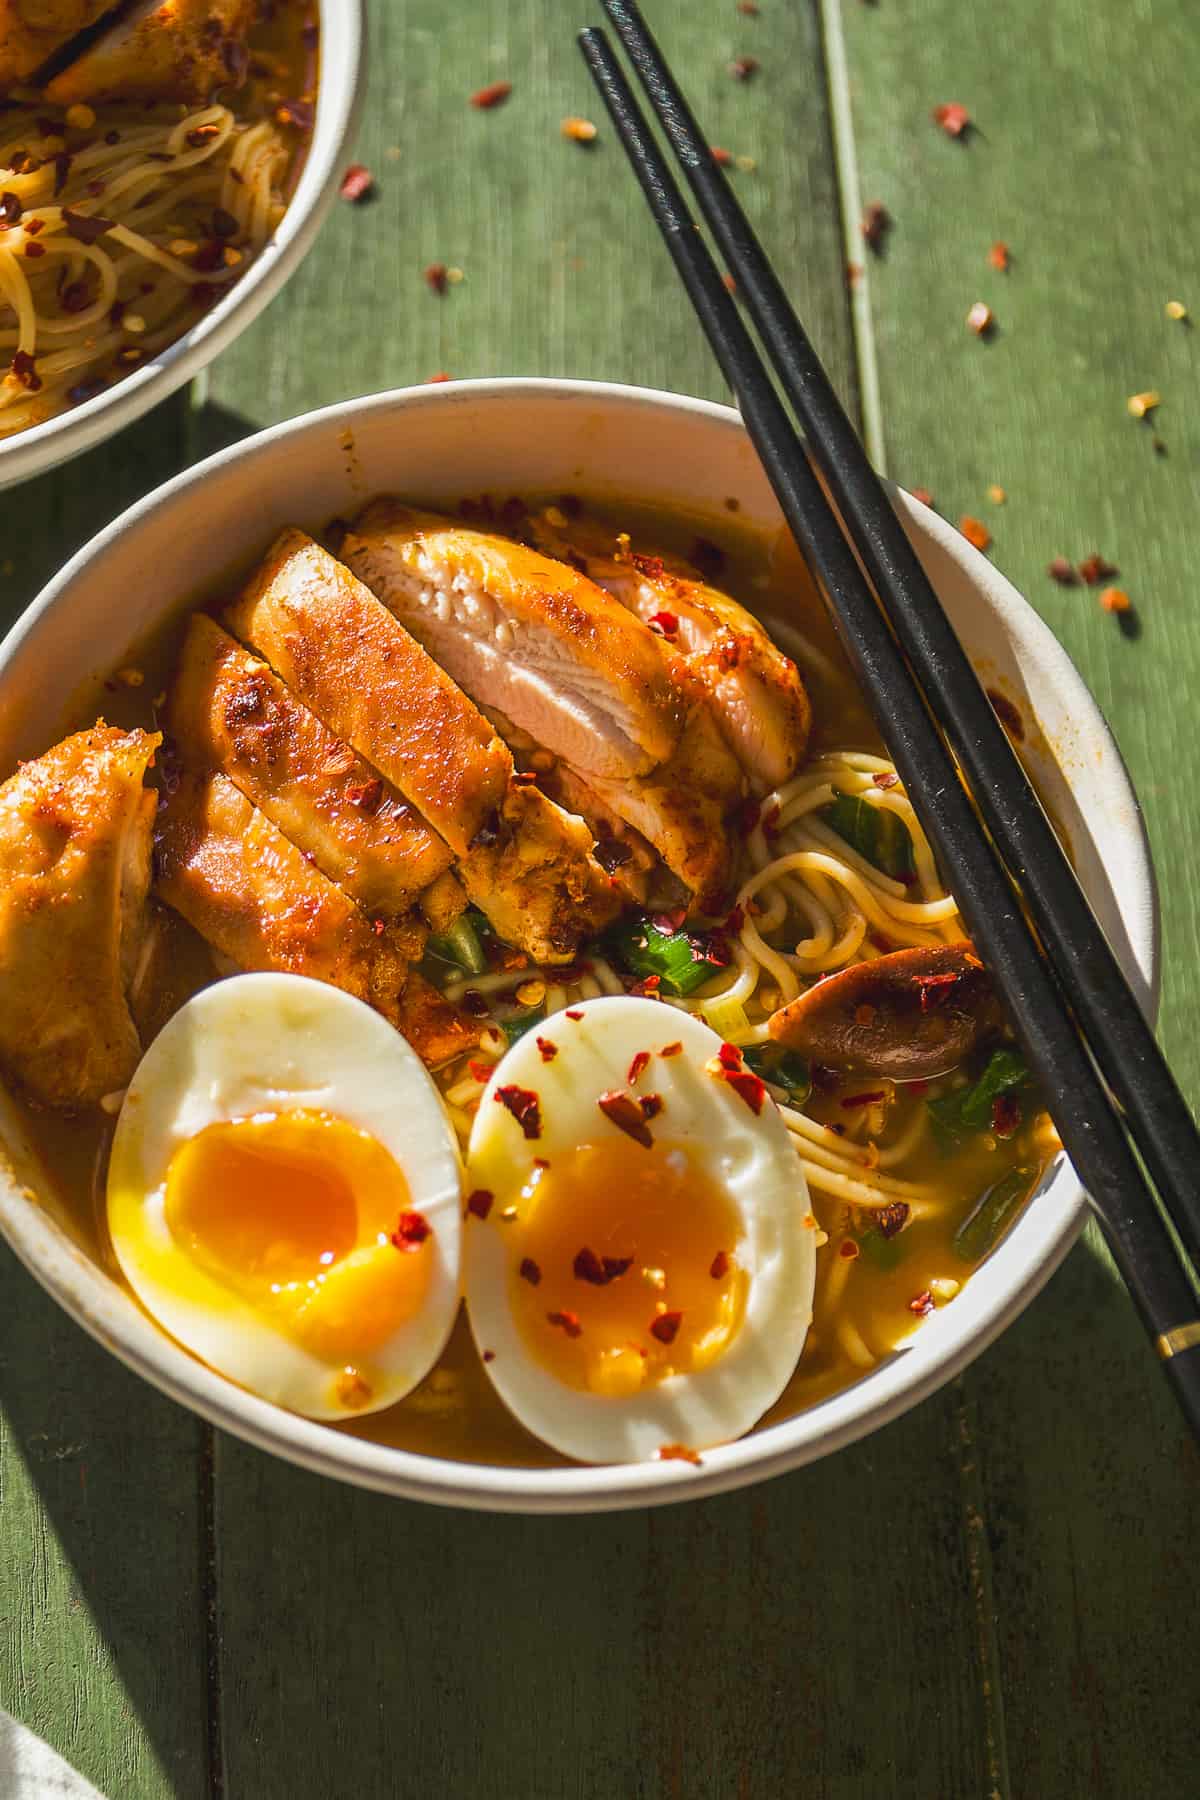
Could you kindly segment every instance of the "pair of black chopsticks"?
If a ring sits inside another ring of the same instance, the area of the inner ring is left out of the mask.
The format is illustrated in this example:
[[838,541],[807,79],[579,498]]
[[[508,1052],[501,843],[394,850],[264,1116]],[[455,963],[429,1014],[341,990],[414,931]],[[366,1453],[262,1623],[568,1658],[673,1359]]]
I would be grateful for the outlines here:
[[[806,435],[802,444],[602,30],[582,31],[581,49],[800,549],[818,578],[837,631],[974,938],[997,983],[1068,1152],[1190,1425],[1200,1438],[1200,1301],[1187,1257],[1200,1269],[1200,1136],[1150,1030],[1031,786],[796,315],[633,0],[602,0],[766,348],[780,386]],[[1138,1152],[1178,1235],[1177,1243],[1143,1174]]]

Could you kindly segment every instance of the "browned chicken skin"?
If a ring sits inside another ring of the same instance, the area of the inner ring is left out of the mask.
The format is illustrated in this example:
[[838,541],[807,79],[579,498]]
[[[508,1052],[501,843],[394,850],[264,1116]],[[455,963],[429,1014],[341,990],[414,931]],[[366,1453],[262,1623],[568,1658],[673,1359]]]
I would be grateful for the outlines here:
[[100,721],[23,766],[0,787],[0,1058],[35,1099],[64,1108],[89,1104],[129,1083],[141,1049],[126,998],[137,950],[150,874],[150,841],[156,796],[142,784],[160,738],[141,731],[121,732]]
[[330,732],[265,665],[229,637],[207,614],[192,616],[171,689],[167,728],[186,766],[223,772],[304,853],[370,915],[396,918],[408,912],[420,893],[449,868],[453,854],[404,800],[356,752]]
[[[139,0],[117,12],[113,24],[47,85],[46,98],[61,105],[112,98],[170,98],[191,102],[206,101],[217,87],[228,84],[244,70],[245,56],[241,44],[255,16],[257,0]],[[106,10],[101,6],[93,12],[93,19]]]
[[111,4],[113,0],[0,0],[0,88],[21,82],[29,77],[71,38],[98,20]]

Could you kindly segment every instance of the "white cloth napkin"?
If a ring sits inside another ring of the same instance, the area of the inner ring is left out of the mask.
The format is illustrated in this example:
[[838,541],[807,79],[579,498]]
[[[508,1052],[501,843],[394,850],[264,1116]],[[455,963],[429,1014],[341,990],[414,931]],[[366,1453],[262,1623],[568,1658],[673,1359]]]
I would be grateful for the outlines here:
[[99,1790],[81,1776],[43,1740],[7,1713],[0,1709],[0,1800],[105,1800]]

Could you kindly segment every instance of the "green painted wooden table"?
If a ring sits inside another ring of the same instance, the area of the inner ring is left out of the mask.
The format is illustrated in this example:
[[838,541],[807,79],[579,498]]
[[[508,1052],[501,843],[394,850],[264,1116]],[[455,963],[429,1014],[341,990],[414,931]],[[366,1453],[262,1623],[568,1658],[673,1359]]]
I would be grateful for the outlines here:
[[[964,1377],[867,1442],[762,1489],[685,1508],[588,1520],[489,1519],[388,1502],[294,1471],[208,1429],[137,1382],[68,1323],[5,1253],[0,1261],[0,1698],[115,1800],[372,1796],[622,1800],[627,1796],[1184,1796],[1197,1793],[1196,1525],[1200,1472],[1105,1253],[1090,1234],[1026,1314]],[[1198,842],[1200,623],[1191,588],[1200,451],[1196,333],[1164,315],[1169,298],[1200,305],[1199,176],[1187,137],[1200,61],[1193,0],[1014,0],[986,9],[944,0],[762,0],[756,17],[727,0],[646,0],[715,141],[756,163],[735,177],[833,372],[891,474],[991,528],[995,557],[1065,640],[1116,728],[1146,808],[1162,885],[1166,959],[1163,1037],[1190,1094],[1200,1095]],[[594,7],[557,0],[377,0],[361,156],[378,175],[376,204],[339,208],[301,274],[201,385],[87,458],[1,500],[3,611],[13,618],[72,549],[148,487],[220,443],[317,404],[434,374],[546,373],[615,378],[719,397],[722,389],[609,135],[588,152],[559,138],[562,116],[598,112],[572,41]],[[1120,567],[1141,631],[1123,634],[1087,588],[1056,588],[1045,564],[1096,550]],[[857,217],[875,199],[895,220],[882,257],[864,252]],[[963,101],[978,127],[954,143],[929,118],[945,101]],[[438,300],[420,278],[430,261],[461,266],[467,279]],[[466,96],[499,77],[514,83],[507,107],[481,114]],[[1156,433],[1127,416],[1128,394],[1160,391]],[[979,298],[999,321],[985,344],[963,322]],[[995,239],[1012,247],[1007,274],[987,264]],[[727,69],[739,53],[761,65],[741,83]]]

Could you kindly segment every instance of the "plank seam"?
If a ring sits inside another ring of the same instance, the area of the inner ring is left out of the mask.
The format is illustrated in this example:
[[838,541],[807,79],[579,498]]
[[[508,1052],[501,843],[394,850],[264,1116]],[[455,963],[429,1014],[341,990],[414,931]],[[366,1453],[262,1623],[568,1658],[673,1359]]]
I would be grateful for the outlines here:
[[203,1616],[207,1777],[210,1800],[224,1800],[226,1792],[224,1757],[220,1641],[219,1583],[215,1491],[215,1429],[206,1424],[201,1427],[199,1462],[200,1575]]
[[[834,171],[840,209],[845,276],[848,285],[852,345],[859,393],[861,434],[871,460],[881,474],[886,474],[886,448],[867,258],[859,229],[862,207],[848,63],[840,0],[817,0],[834,156]],[[851,265],[861,271],[853,282],[848,278]]]
[[966,1378],[960,1374],[952,1384],[957,1425],[957,1457],[970,1602],[975,1626],[984,1730],[988,1800],[1011,1800],[1002,1666],[996,1631],[995,1585],[987,1522],[985,1485],[979,1459],[979,1443],[973,1398],[969,1397]]

